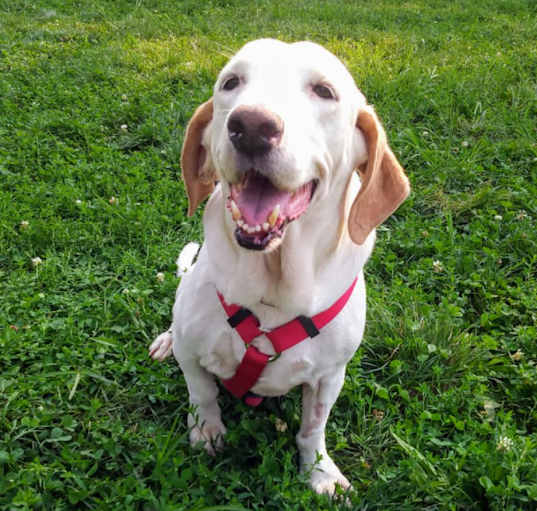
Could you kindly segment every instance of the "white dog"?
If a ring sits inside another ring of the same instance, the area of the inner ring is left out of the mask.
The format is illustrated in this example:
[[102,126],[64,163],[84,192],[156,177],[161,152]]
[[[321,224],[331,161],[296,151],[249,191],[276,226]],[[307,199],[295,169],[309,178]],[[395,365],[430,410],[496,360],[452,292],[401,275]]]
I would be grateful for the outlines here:
[[348,489],[349,483],[326,452],[324,426],[344,382],[346,366],[361,342],[367,313],[363,269],[375,242],[375,227],[385,220],[410,193],[408,179],[388,146],[382,125],[342,63],[325,49],[308,41],[291,44],[265,39],[246,44],[219,73],[212,98],[197,109],[186,130],[181,168],[189,199],[189,216],[209,194],[204,216],[205,240],[196,263],[183,277],[177,292],[170,331],[161,334],[150,347],[150,356],[161,361],[172,351],[184,374],[195,415],[188,416],[191,444],[203,442],[209,454],[221,445],[225,430],[217,400],[219,379],[232,393],[254,406],[265,396],[281,396],[299,384],[303,390],[302,422],[297,438],[302,471],[311,472],[311,486],[318,492],[333,493],[337,484]]

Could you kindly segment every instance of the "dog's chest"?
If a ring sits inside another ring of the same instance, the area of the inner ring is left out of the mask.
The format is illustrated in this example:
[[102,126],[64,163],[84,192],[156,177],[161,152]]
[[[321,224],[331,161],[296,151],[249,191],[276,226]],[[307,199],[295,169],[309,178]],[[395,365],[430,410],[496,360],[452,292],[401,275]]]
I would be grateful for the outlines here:
[[[266,366],[256,384],[251,390],[256,393],[266,396],[277,396],[287,393],[291,388],[311,380],[319,367],[314,351],[306,340],[287,350],[277,357]],[[207,342],[200,357],[200,364],[207,370],[221,379],[228,379],[232,377],[243,358],[246,348],[245,343],[235,331],[230,329],[226,322],[218,335],[214,336],[213,342]],[[268,355],[276,354],[271,342],[262,334],[251,342],[259,351]]]

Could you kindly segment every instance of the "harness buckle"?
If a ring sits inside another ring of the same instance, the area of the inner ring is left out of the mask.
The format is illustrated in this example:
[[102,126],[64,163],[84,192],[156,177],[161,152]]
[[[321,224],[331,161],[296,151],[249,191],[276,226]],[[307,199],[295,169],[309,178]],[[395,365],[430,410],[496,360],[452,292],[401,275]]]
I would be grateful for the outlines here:
[[243,321],[252,314],[248,309],[244,308],[241,308],[238,310],[231,316],[227,319],[228,324],[234,329],[235,328]]

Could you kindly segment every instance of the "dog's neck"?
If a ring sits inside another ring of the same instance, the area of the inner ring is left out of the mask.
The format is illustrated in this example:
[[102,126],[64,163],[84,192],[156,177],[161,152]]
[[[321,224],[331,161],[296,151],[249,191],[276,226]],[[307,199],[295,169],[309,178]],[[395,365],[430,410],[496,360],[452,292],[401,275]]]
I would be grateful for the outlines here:
[[[341,229],[341,216],[345,220],[350,203],[347,197],[340,201],[343,211],[339,210],[328,198],[314,209],[307,211],[302,217],[288,225],[281,245],[269,254],[241,249],[233,239],[233,227],[225,210],[225,201],[221,188],[217,188],[208,202],[204,219],[205,237],[211,269],[211,279],[229,303],[236,303],[248,308],[258,317],[263,327],[272,328],[288,321],[301,314],[312,315],[330,306],[346,289],[365,264],[374,244],[374,233],[370,236],[364,245],[358,246],[352,243],[345,229]],[[340,195],[354,196],[357,190],[347,185]]]

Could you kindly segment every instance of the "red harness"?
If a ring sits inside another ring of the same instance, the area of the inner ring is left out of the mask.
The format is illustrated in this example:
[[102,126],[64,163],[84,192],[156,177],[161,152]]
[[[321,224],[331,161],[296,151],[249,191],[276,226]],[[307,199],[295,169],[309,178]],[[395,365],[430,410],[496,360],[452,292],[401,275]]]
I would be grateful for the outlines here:
[[[346,304],[353,292],[357,279],[356,277],[351,285],[345,292],[332,306],[312,317],[300,316],[289,322],[266,332],[259,329],[259,321],[250,311],[235,304],[227,304],[221,293],[217,291],[218,296],[227,316],[229,325],[234,328],[243,340],[247,348],[245,353],[235,373],[230,379],[222,381],[223,385],[235,396],[243,399],[250,406],[258,406],[264,398],[249,391],[256,383],[267,364],[277,359],[281,353],[309,337],[315,337],[323,327],[333,320]],[[271,343],[276,353],[275,355],[268,355],[261,352],[251,344],[252,340],[261,335],[265,335]]]

